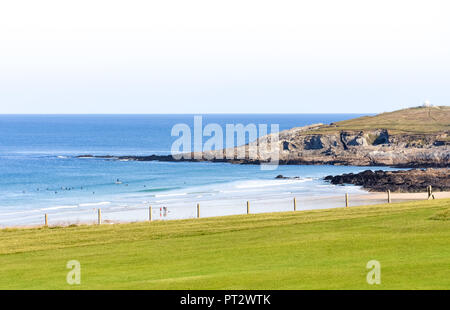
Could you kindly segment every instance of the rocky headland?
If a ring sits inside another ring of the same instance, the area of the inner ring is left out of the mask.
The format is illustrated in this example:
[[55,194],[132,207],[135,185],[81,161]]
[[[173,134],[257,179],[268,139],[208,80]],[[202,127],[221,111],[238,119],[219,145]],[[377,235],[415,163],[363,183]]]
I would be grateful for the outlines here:
[[[229,162],[248,164],[256,164],[268,161],[271,155],[264,150],[270,150],[275,140],[279,151],[279,164],[338,165],[372,166],[415,167],[450,167],[450,107],[420,107],[379,114],[374,116],[367,116],[326,125],[318,124],[295,128],[280,132],[277,138],[273,135],[264,136],[247,145],[235,148],[234,153],[248,155],[250,146],[257,146],[259,150],[258,156],[254,159],[247,156],[243,159],[233,158]],[[223,157],[224,151],[204,152],[203,157],[214,158]]]
[[[117,160],[156,161],[199,161],[228,162],[238,164],[258,164],[272,161],[273,154],[267,151],[276,148],[278,152],[278,164],[332,165],[383,166],[420,168],[429,167],[450,167],[450,107],[441,107],[420,107],[379,114],[374,116],[367,116],[326,125],[318,124],[294,128],[280,132],[277,136],[270,134],[259,138],[249,144],[230,149],[186,154],[181,159],[176,159],[169,155],[129,156],[101,156],[83,155],[78,157],[83,158],[92,157]],[[255,147],[259,150],[256,156],[249,156],[250,147]]]

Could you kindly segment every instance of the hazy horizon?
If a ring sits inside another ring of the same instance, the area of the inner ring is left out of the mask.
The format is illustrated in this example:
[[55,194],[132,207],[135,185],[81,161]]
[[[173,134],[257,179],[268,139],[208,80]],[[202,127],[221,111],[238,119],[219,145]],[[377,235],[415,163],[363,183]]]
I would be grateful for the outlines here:
[[450,63],[450,2],[442,0],[409,0],[365,2],[356,0],[282,1],[275,2],[265,0],[229,1],[225,4],[204,0],[159,2],[135,0],[125,2],[100,0],[69,3],[51,0],[35,1],[24,0],[0,3],[0,114],[170,114],[291,113],[377,113],[422,105],[425,99],[438,106],[449,105]]
[[[74,116],[81,115],[79,116],[99,115],[97,116],[106,115],[128,115],[132,116],[134,115],[138,116],[153,115],[235,115],[279,115],[319,115],[323,114],[324,115],[360,115],[365,114],[363,115],[379,114],[377,113],[369,113],[371,112],[363,113],[351,113],[341,112],[329,113],[321,112],[313,113],[315,112],[307,113],[273,113],[269,112],[261,113],[241,113],[237,112],[233,113],[223,113],[217,112],[219,113],[0,113],[0,115],[9,116],[7,115],[16,116],[28,116],[26,115],[35,116],[40,116],[38,115],[47,116],[55,116],[59,115],[66,116]],[[379,112],[379,113],[390,112],[390,111]]]

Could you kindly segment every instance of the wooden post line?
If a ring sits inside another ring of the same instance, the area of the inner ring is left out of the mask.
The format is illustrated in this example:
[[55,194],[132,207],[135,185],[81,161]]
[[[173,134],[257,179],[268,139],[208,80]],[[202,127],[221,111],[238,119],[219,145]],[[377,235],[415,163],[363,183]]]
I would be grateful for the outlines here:
[[[435,199],[435,197],[432,191],[432,187],[430,184],[427,188],[428,199]],[[153,219],[153,210],[152,206],[149,206],[149,210],[148,219],[151,222]],[[98,210],[98,225],[102,225],[102,215],[100,207]],[[388,203],[392,203],[391,191],[388,188],[387,193],[387,201]],[[345,195],[345,207],[348,208],[349,206],[349,195],[347,192]],[[44,226],[48,228],[48,215],[46,212],[44,215]],[[297,212],[297,201],[295,196],[293,199],[293,210]],[[247,214],[250,214],[250,202],[246,200],[246,204]],[[200,218],[200,203],[197,203],[197,218]]]
[[98,212],[98,225],[101,225],[102,223],[101,210],[99,207]]

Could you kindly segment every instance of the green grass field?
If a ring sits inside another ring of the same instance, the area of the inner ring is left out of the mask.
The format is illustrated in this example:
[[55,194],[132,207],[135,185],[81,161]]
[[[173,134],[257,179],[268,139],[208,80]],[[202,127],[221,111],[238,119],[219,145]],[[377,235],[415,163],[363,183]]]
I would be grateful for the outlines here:
[[[450,289],[450,199],[442,200],[322,210],[236,216],[160,222],[111,225],[0,230],[0,289]],[[369,260],[378,260],[381,265],[381,285],[369,285],[366,281],[366,265]],[[66,282],[68,260],[78,260],[81,264],[81,285],[70,286]]]
[[341,131],[365,131],[379,129],[385,129],[389,130],[390,134],[432,134],[448,132],[450,127],[450,107],[446,106],[428,108],[420,107],[406,109],[383,113],[373,116],[366,116],[337,122],[333,125],[325,125],[318,129],[305,132],[305,134],[317,133],[320,134],[335,133]]

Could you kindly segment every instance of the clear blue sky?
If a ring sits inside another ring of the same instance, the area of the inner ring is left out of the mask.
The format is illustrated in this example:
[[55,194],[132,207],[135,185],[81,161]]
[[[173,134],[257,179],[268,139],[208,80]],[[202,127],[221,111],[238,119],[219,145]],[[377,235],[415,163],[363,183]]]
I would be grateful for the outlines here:
[[373,1],[351,0],[284,1],[244,0],[213,1],[209,0],[125,1],[47,1],[18,1],[3,1],[0,5],[0,113],[238,113],[259,112],[264,113],[379,112],[419,105],[426,99],[437,105],[450,105],[450,6],[448,0],[381,0]]

